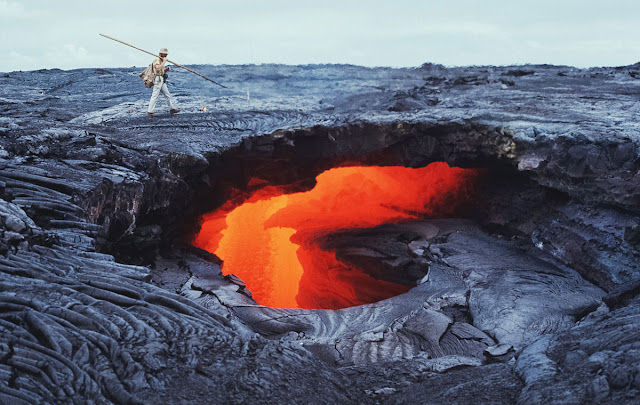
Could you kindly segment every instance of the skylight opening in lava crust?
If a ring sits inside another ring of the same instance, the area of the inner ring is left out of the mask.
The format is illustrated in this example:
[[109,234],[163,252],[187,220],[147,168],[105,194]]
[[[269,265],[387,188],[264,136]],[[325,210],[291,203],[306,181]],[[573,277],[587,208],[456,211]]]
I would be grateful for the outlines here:
[[412,286],[375,279],[363,269],[359,269],[337,260],[334,252],[322,250],[317,243],[332,233],[418,219],[453,216],[460,205],[470,202],[479,170],[451,167],[443,162],[435,162],[423,168],[411,168],[399,166],[357,166],[332,168],[316,176],[316,187],[306,192],[286,194],[278,186],[267,186],[251,195],[239,205],[229,202],[213,212],[203,215],[200,232],[195,236],[194,245],[215,254],[223,260],[223,274],[234,274],[244,280],[254,299],[261,305],[280,308],[317,308],[336,309],[374,302],[407,292]]

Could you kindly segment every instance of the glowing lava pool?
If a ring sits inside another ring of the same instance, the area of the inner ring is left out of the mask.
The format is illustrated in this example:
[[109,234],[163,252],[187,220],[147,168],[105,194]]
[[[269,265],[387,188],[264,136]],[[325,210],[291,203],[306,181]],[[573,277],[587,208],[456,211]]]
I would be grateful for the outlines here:
[[374,227],[386,223],[394,223],[420,218],[452,216],[458,206],[469,201],[474,183],[478,176],[478,170],[449,167],[446,163],[436,162],[422,168],[362,166],[342,167],[327,170],[316,177],[316,186],[309,191],[287,194],[278,186],[267,186],[251,195],[239,205],[229,202],[213,212],[203,215],[201,228],[194,240],[193,245],[215,254],[223,260],[223,273],[236,275],[244,280],[258,304],[280,308],[319,308],[336,309],[379,301],[408,291],[411,286],[375,279],[364,271],[336,260],[335,252],[322,250],[317,244],[318,239],[343,230]]

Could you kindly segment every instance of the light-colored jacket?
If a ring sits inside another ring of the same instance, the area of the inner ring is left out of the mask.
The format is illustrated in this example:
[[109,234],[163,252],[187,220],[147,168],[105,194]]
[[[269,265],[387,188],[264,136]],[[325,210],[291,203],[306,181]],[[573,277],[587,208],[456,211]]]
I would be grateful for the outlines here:
[[155,58],[152,64],[153,73],[157,76],[163,76],[165,72],[166,69],[163,67],[162,69],[158,70],[157,70],[155,65],[157,64],[161,64],[162,62],[163,61],[159,58]]

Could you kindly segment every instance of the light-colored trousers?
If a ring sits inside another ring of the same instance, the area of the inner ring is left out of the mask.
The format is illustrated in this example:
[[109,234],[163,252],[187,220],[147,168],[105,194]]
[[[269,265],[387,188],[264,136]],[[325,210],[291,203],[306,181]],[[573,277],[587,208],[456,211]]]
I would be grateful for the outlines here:
[[161,91],[164,95],[166,99],[170,109],[174,109],[175,107],[170,94],[162,76],[156,76],[154,81],[154,85],[151,98],[149,103],[148,112],[151,113],[154,111],[158,96]]

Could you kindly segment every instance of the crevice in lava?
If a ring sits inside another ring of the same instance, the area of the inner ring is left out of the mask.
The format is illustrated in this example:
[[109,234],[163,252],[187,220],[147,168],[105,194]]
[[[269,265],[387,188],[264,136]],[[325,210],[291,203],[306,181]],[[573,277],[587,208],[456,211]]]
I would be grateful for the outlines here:
[[[199,214],[216,209],[227,212],[245,202],[254,204],[276,194],[300,193],[311,190],[316,184],[314,177],[330,167],[351,167],[357,165],[401,165],[405,167],[422,167],[439,160],[456,163],[464,167],[488,167],[499,171],[513,165],[504,157],[488,159],[489,152],[480,148],[471,153],[457,153],[457,140],[465,133],[459,125],[425,128],[418,125],[395,123],[388,126],[356,125],[331,129],[320,127],[279,133],[245,140],[238,148],[213,158],[209,179],[215,179],[204,191],[207,195],[193,200],[209,202],[208,208],[201,204],[194,221],[184,228],[183,235],[191,236],[200,230]],[[291,297],[285,302],[264,301],[244,275],[239,276],[247,282],[258,302],[277,307],[337,308],[377,301],[407,291],[427,272],[428,265],[421,263],[422,268],[399,283],[387,274],[364,272],[354,265],[336,258],[334,253],[313,247],[315,255],[308,254],[311,249],[296,251],[297,247],[325,243],[331,232],[325,230],[323,235],[310,235],[285,229],[280,237],[284,240],[294,239],[297,243],[285,254],[278,254],[279,259],[286,257],[308,263],[304,267],[311,269],[322,267],[326,278],[326,268],[342,268],[333,274],[349,274],[352,279],[343,282],[343,292],[337,292],[340,284],[336,279],[329,288],[321,272],[305,271],[306,277],[302,278],[300,269],[296,270],[297,275],[282,279],[300,285],[304,295],[323,296],[308,292],[321,289],[324,280],[325,290],[335,290],[332,294],[324,294],[326,301],[312,300],[301,304]],[[440,204],[434,212],[426,213],[423,207],[403,208],[406,218],[453,215],[454,210],[444,210],[445,204]],[[225,227],[223,217],[209,217],[218,233]],[[468,215],[472,210],[468,204],[457,204],[457,215]],[[211,253],[216,251],[221,236],[211,236]],[[367,284],[373,286],[372,291],[385,291],[380,294],[365,293]],[[251,225],[256,215],[246,214],[247,222],[246,227]],[[354,285],[361,286],[359,294],[347,290]],[[245,246],[246,254],[251,256],[256,248]],[[239,267],[256,267],[250,261]],[[504,136],[498,132],[491,132],[496,139]],[[384,222],[371,222],[365,226],[376,226]],[[320,257],[324,266],[313,265]],[[350,229],[348,224],[334,230]],[[206,248],[207,243],[195,243],[200,247]],[[496,143],[503,145],[509,143],[501,139]],[[266,247],[267,243],[263,241],[258,246]],[[224,268],[225,273],[235,271]],[[388,220],[399,220],[399,216]],[[278,229],[287,228],[272,226]]]
[[[571,238],[588,241],[589,231],[571,211],[588,210],[589,195],[575,194],[574,189],[554,184],[555,179],[542,177],[541,172],[520,171],[516,148],[527,149],[527,144],[517,146],[511,133],[475,124],[432,125],[395,122],[387,124],[353,124],[340,127],[317,127],[284,131],[245,139],[235,147],[209,154],[205,160],[183,155],[172,155],[166,160],[149,165],[149,179],[142,187],[126,185],[122,187],[105,183],[104,201],[88,200],[85,205],[86,212],[96,212],[96,222],[110,225],[103,249],[125,263],[152,264],[158,255],[180,255],[180,249],[189,249],[194,235],[199,231],[202,215],[227,205],[237,206],[246,201],[255,193],[266,192],[275,187],[281,193],[289,194],[310,191],[316,184],[315,177],[327,169],[354,166],[401,166],[411,168],[424,167],[433,162],[444,162],[451,166],[463,168],[483,168],[486,172],[473,204],[462,205],[455,215],[473,220],[489,233],[502,237],[520,239],[525,247],[536,245],[602,288],[607,289],[614,285],[608,274],[619,270],[603,270],[597,249],[585,244],[567,244]],[[634,216],[616,207],[611,219],[622,218],[627,229],[632,229]],[[608,244],[613,254],[630,258],[629,247],[616,245],[612,238]],[[135,203],[122,206],[111,202],[128,200]]]
[[[320,245],[326,238],[339,231],[372,227],[384,224],[422,218],[450,216],[461,206],[469,203],[479,175],[478,170],[453,168],[444,163],[436,162],[422,168],[415,169],[396,166],[353,166],[330,169],[320,174],[315,187],[307,192],[284,193],[277,187],[266,187],[252,195],[240,205],[226,204],[215,212],[204,215],[201,229],[194,241],[195,245],[217,255],[224,261],[223,270],[226,274],[235,274],[245,281],[259,304],[283,308],[322,308],[335,309],[379,301],[405,292],[427,272],[417,272],[413,277],[405,275],[387,276],[385,270],[373,271],[374,265],[356,266],[339,258],[329,244]],[[384,261],[384,257],[377,257],[373,262]]]

